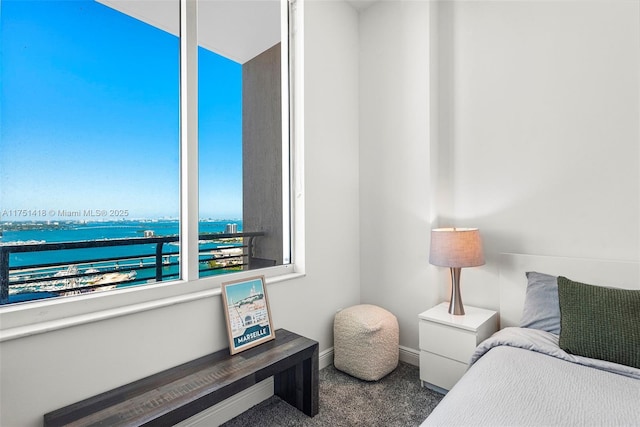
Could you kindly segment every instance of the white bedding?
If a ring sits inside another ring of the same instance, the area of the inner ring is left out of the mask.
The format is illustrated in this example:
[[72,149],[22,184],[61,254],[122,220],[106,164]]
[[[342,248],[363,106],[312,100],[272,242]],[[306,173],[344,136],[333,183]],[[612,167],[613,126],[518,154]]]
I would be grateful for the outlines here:
[[508,346],[521,348],[549,355],[564,360],[586,366],[611,372],[626,376],[640,380],[640,369],[606,361],[579,356],[567,353],[559,347],[559,337],[554,334],[540,330],[534,329],[514,327],[508,327],[499,331],[483,342],[477,347],[471,359],[470,364],[472,365],[491,349],[500,346]]
[[[611,368],[591,359],[571,360],[562,356],[562,351],[553,344],[553,335],[540,337],[539,332],[515,328],[494,338],[493,343],[488,340],[480,346],[474,357],[475,362],[457,384],[445,397],[424,422],[422,426],[515,426],[519,425],[540,426],[640,426],[640,378],[640,370],[616,365]],[[511,342],[514,334],[524,336],[515,344]],[[536,343],[541,338],[541,343]]]

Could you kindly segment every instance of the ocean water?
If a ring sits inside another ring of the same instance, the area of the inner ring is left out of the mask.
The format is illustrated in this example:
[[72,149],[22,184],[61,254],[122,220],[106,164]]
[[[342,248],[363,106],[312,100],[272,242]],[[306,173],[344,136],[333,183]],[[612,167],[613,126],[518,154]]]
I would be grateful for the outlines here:
[[[5,245],[29,242],[47,243],[144,237],[145,231],[152,231],[156,237],[179,235],[179,222],[175,220],[129,220],[131,221],[95,222],[58,222],[59,226],[52,225],[36,229],[24,229],[20,230],[4,229],[0,239],[0,243]],[[155,245],[146,245],[146,250],[140,251],[142,245],[133,247],[98,248],[57,251],[51,251],[36,253],[13,253],[10,258],[10,265],[14,267],[44,263],[59,262],[70,262],[80,259],[109,257],[114,256],[132,255],[149,252],[148,248],[155,250]],[[242,231],[242,220],[216,220],[214,221],[201,221],[199,225],[199,234],[224,232],[227,224],[237,224],[238,233]],[[172,252],[177,253],[177,244],[175,248]],[[210,247],[217,247],[215,243]]]
[[[9,263],[10,269],[27,268],[34,265],[59,264],[49,269],[41,268],[34,270],[41,274],[50,276],[72,265],[77,265],[80,273],[92,267],[101,270],[111,270],[115,266],[125,271],[135,269],[137,276],[134,282],[118,285],[119,287],[146,282],[155,278],[155,258],[148,256],[155,253],[156,244],[143,245],[32,252],[11,253]],[[0,245],[81,241],[101,240],[144,237],[146,232],[151,231],[155,237],[176,236],[179,232],[179,224],[177,220],[129,220],[106,222],[61,222],[53,224],[40,223],[37,227],[0,224],[2,231]],[[178,277],[178,254],[179,248],[177,242],[164,244],[163,269],[164,280]],[[228,224],[236,224],[238,233],[242,231],[242,220],[214,220],[199,222],[199,234],[224,233]],[[9,296],[11,302],[54,296],[46,293],[27,293],[20,295]],[[241,243],[223,243],[201,242],[200,250],[213,250],[221,246],[237,246]],[[133,257],[128,260],[102,262],[84,262],[91,260],[119,258],[120,257]],[[208,272],[208,274],[222,273],[224,271]]]

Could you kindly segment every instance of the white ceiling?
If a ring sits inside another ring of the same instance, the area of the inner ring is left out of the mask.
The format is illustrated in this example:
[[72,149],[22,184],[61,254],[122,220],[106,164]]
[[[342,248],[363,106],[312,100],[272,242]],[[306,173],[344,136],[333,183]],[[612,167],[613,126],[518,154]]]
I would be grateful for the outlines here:
[[[198,41],[199,45],[241,64],[256,56],[280,41],[280,0],[198,0]],[[179,32],[179,0],[95,0],[103,4],[177,36]]]

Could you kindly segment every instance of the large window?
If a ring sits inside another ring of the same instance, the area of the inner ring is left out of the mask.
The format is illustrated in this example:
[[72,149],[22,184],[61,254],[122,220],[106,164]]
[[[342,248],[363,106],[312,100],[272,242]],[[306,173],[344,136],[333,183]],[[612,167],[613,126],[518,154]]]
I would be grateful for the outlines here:
[[[285,266],[290,263],[288,95],[288,51],[286,7],[278,0],[244,1],[199,0],[198,7],[175,0],[129,2],[81,0],[1,0],[0,23],[2,41],[0,139],[0,305],[41,299],[132,288],[150,284],[208,278],[207,286],[216,286],[225,274],[238,274],[258,268]],[[188,71],[197,62],[197,73]]]
[[288,113],[283,122],[282,81],[281,5],[279,1],[200,0],[198,4],[198,53],[199,229],[200,236],[219,230],[210,230],[210,224],[222,220],[225,224],[226,241],[211,252],[201,253],[200,275],[213,274],[230,269],[252,269],[289,263],[290,253],[288,240],[284,238],[283,228],[289,228],[282,198],[288,198],[288,192],[283,190],[283,177],[288,181],[288,161],[282,164],[288,153]]

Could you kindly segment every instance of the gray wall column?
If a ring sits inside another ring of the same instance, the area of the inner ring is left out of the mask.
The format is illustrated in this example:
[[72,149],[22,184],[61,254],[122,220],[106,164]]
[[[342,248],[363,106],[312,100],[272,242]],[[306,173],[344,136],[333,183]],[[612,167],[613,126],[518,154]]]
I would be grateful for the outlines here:
[[282,183],[282,124],[281,101],[281,45],[280,42],[244,64],[242,68],[243,88],[243,210],[243,231],[264,231],[266,235],[255,239],[254,259],[250,260],[250,268],[258,268],[271,265],[279,265],[283,264]]

